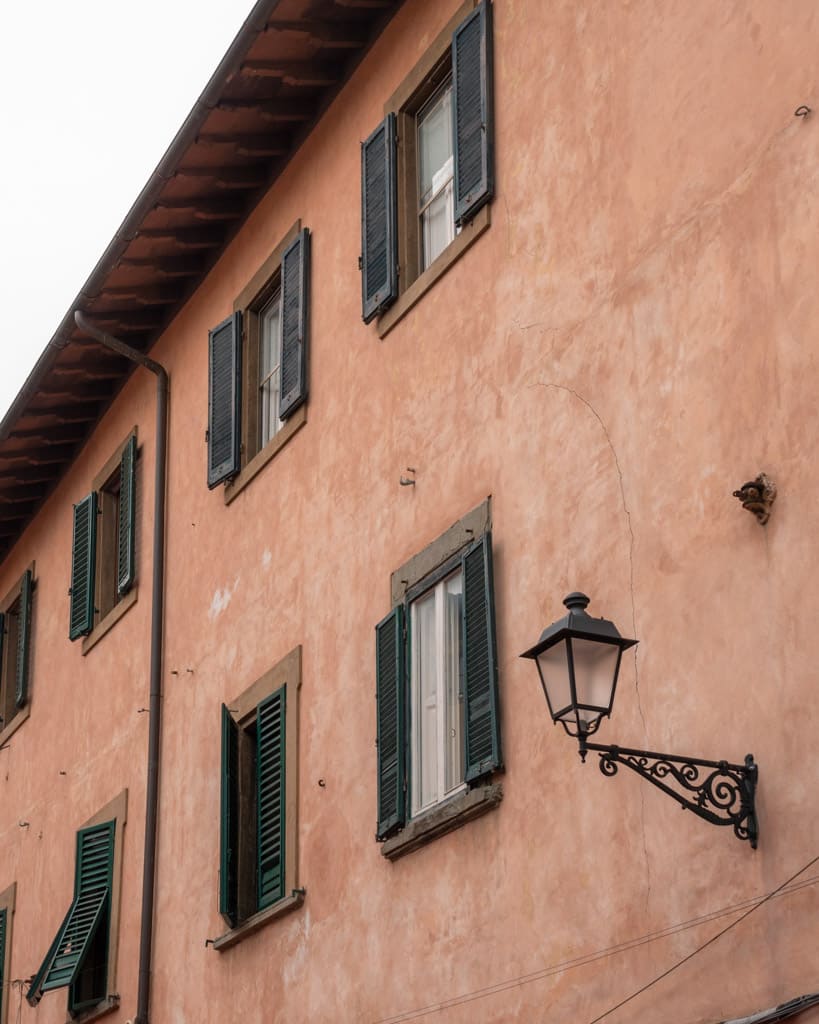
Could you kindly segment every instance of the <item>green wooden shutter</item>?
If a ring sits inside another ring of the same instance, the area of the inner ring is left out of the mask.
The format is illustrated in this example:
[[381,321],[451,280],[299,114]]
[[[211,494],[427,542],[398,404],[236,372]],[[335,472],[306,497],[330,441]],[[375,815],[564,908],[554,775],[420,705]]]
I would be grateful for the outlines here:
[[97,492],[92,492],[74,507],[73,516],[72,564],[70,595],[70,622],[69,637],[72,641],[91,632],[93,627],[96,556],[97,508]]
[[310,236],[308,229],[303,229],[283,254],[281,273],[282,342],[280,384],[280,419],[286,419],[307,399],[308,381],[309,298]]
[[465,696],[465,778],[468,783],[481,777],[502,766],[498,704],[497,665],[492,568],[491,534],[487,533],[466,551],[462,560],[464,603],[462,646],[463,689]]
[[238,922],[239,808],[239,729],[226,706],[222,704],[221,802],[220,855],[219,910],[232,927]]
[[120,473],[120,487],[118,503],[118,525],[117,588],[119,595],[123,595],[131,589],[135,578],[135,481],[137,448],[136,437],[132,435],[126,444],[121,456]]
[[4,907],[0,912],[0,1020],[4,1020],[3,1011],[6,1003],[5,994],[5,963],[7,932],[7,911]]
[[393,303],[398,293],[396,129],[395,115],[391,112],[362,145],[362,254],[361,259],[362,281],[363,319],[366,324]]
[[285,762],[286,739],[285,730],[286,688],[282,687],[259,704],[257,711],[257,750],[256,754],[257,782],[257,908],[261,909],[282,898],[284,893],[285,853]]
[[488,0],[484,0],[454,32],[452,42],[453,92],[453,126],[455,221],[459,226],[472,218],[494,193],[492,30],[492,7]]
[[[18,625],[16,671],[16,690],[15,703],[18,708],[24,707],[28,699],[29,659],[30,653],[31,616],[32,594],[32,575],[29,569],[22,576]],[[0,659],[3,652],[0,648]]]
[[402,607],[398,606],[376,626],[376,692],[377,706],[378,812],[376,838],[382,841],[403,825],[405,820],[405,694],[403,615]]
[[209,408],[208,431],[208,487],[213,488],[238,473],[240,468],[241,412],[241,378],[242,322],[241,313],[237,311],[209,332]]
[[32,982],[26,998],[30,1005],[36,1006],[46,991],[72,985],[83,966],[84,961],[100,926],[109,919],[110,892],[113,869],[114,839],[115,821],[80,831],[77,835],[77,850],[74,899],[53,943]]

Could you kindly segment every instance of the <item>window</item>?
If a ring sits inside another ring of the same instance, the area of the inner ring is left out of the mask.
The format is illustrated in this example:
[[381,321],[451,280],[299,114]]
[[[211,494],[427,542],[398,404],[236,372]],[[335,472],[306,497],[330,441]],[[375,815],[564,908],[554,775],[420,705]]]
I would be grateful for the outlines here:
[[490,0],[475,5],[474,0],[468,1],[387,104],[385,119],[362,145],[362,313],[365,324],[379,316],[379,332],[383,335],[453,263],[489,224],[488,203],[494,192],[493,150],[491,10]]
[[27,707],[28,700],[33,580],[33,569],[29,567],[0,605],[0,743],[4,742],[27,715],[22,713]]
[[[489,518],[483,505],[399,571],[404,587],[403,599],[376,628],[378,791],[377,839],[386,840],[418,816],[483,781],[501,766],[491,545],[489,529],[474,541],[475,527],[463,524]],[[453,553],[453,537],[462,542]]]
[[209,333],[208,487],[231,481],[225,495],[228,501],[258,472],[304,422],[308,370],[310,233],[296,224],[236,300],[233,313]]
[[[74,506],[73,525],[69,639],[73,641],[82,636],[96,642],[135,600],[135,523],[137,442],[135,430],[118,449],[94,481],[91,493]],[[94,643],[84,642],[83,649],[84,654]]]
[[12,921],[15,907],[16,889],[16,883],[13,884],[0,894],[0,1024],[6,1024],[8,1017],[8,1011],[12,983],[11,960]]
[[235,700],[222,707],[221,804],[219,910],[232,929],[213,943],[218,950],[234,944],[269,920],[301,904],[303,893],[298,889],[297,846],[298,697],[301,677],[301,648],[297,648]]
[[74,1016],[83,1017],[102,1008],[108,1009],[117,1004],[114,970],[116,939],[118,932],[122,837],[127,808],[127,790],[123,792],[78,831],[76,839],[74,895],[66,915],[40,967],[32,981],[26,998],[30,1005],[36,1006],[47,991],[67,986],[69,1012]]

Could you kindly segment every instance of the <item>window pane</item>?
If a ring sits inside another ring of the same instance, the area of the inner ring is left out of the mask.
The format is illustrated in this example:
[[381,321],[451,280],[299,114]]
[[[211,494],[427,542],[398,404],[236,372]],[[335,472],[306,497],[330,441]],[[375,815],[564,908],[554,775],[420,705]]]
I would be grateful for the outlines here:
[[435,591],[417,600],[411,607],[412,621],[412,707],[413,803],[416,810],[434,802],[438,796],[438,747],[437,652],[435,612]]
[[259,314],[259,338],[260,342],[259,365],[260,369],[259,390],[259,409],[260,443],[262,447],[277,433],[281,426],[279,415],[279,389],[281,334],[280,292],[277,291],[272,298]]
[[423,268],[429,266],[455,237],[454,210],[452,187],[453,172],[451,82],[447,82],[418,115],[418,134],[419,212],[421,227]]
[[463,729],[464,702],[461,687],[461,635],[463,610],[462,601],[462,577],[460,573],[445,582],[445,622],[444,681],[446,700],[446,773],[445,786],[447,792],[462,784],[464,776]]
[[445,87],[419,115],[418,122],[420,187],[419,191],[422,206],[429,200],[436,189],[435,177],[452,157],[452,132],[451,83],[447,83]]

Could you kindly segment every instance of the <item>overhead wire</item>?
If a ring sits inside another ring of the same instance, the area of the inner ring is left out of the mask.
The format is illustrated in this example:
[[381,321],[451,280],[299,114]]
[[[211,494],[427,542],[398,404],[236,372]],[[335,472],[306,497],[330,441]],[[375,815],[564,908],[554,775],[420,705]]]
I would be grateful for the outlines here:
[[668,976],[717,941],[724,935],[746,919],[758,909],[787,887],[798,877],[819,861],[819,854],[810,861],[779,886],[768,894],[705,942],[650,981],[613,1006],[602,1014],[594,1018],[589,1024],[597,1024],[605,1018],[630,1002]]
[[[750,908],[749,912],[776,896],[785,896],[799,891],[819,882],[819,875],[814,875],[794,885],[790,884],[819,860],[817,856],[778,887],[770,892],[738,902],[595,951],[549,965],[531,972],[507,979],[430,1004],[377,1019],[371,1024],[404,1024],[458,1005],[464,1004],[613,956]],[[612,1012],[620,1006],[607,1010],[606,1015]],[[729,927],[744,919],[740,918]]]

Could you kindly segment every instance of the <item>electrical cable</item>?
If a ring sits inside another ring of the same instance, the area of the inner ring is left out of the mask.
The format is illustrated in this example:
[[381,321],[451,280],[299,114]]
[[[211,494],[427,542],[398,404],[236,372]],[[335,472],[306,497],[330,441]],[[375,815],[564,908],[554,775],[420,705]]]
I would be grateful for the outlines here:
[[784,889],[799,876],[819,861],[819,854],[788,879],[747,910],[738,918],[726,926],[705,942],[652,980],[606,1011],[592,1020],[588,1024],[596,1024],[649,989],[682,966],[718,940],[725,934],[739,924]]
[[774,891],[759,896],[753,897],[665,927],[602,949],[549,965],[532,972],[508,979],[431,1004],[384,1017],[372,1022],[372,1024],[403,1024],[440,1011],[529,983],[598,961],[721,918],[748,908],[753,909],[776,896],[790,895],[819,882],[819,875],[815,875],[794,885],[789,884],[819,859],[817,857]]

